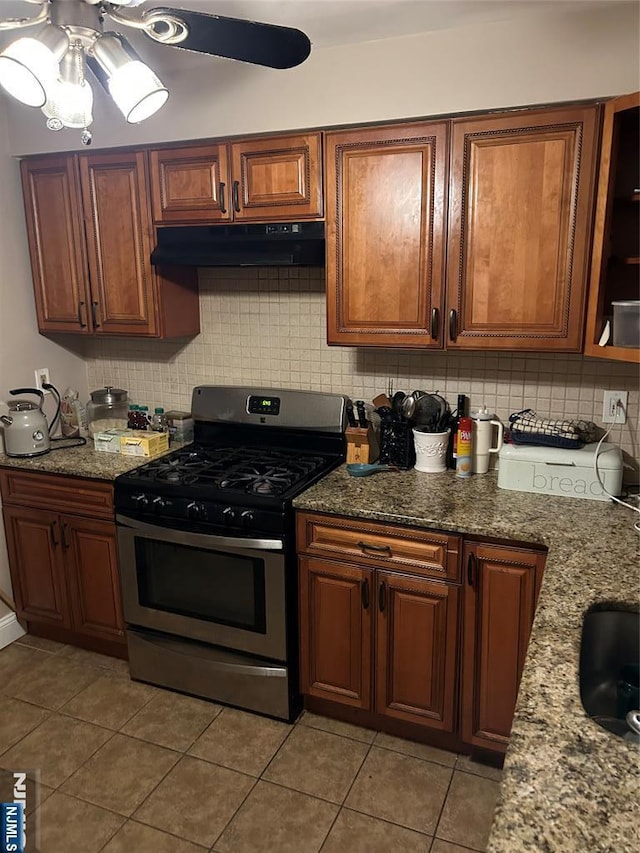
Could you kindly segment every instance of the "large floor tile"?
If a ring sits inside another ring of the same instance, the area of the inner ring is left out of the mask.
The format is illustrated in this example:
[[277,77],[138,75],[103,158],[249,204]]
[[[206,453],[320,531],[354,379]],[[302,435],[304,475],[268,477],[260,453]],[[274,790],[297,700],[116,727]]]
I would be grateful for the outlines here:
[[14,697],[38,705],[52,709],[58,709],[100,676],[100,671],[94,667],[71,660],[62,655],[52,655],[47,653],[34,651],[39,657],[39,662],[15,678],[13,685],[7,692]]
[[117,674],[129,677],[129,667],[127,661],[113,656],[105,655],[75,646],[67,645],[60,653],[69,659],[96,667],[106,669]]
[[392,750],[403,754],[408,755],[425,760],[432,761],[453,768],[456,762],[457,755],[456,753],[443,750],[424,744],[397,737],[382,732],[378,732],[376,736],[374,743],[376,747]]
[[122,726],[152,698],[155,692],[154,688],[122,678],[118,678],[109,673],[103,675],[75,696],[60,709],[62,713],[116,730]]
[[379,749],[373,746],[345,802],[347,807],[433,836],[453,771],[443,766],[391,751]]
[[488,839],[500,783],[456,770],[435,835],[439,838],[481,851],[485,850]]
[[200,846],[160,831],[148,826],[129,820],[116,834],[103,849],[103,853],[202,853],[207,849]]
[[132,814],[169,771],[179,758],[178,753],[142,741],[116,734],[78,771],[63,785],[64,792],[128,816]]
[[430,853],[469,853],[470,848],[461,846],[439,839],[434,839],[433,845],[431,848]]
[[221,853],[318,853],[337,812],[337,806],[301,793],[260,780],[213,848]]
[[0,696],[0,754],[6,750],[39,725],[50,713],[46,710],[7,696]]
[[500,782],[502,778],[502,769],[491,765],[472,760],[468,755],[458,755],[455,767],[456,770],[462,771],[470,773]]
[[154,698],[131,719],[122,729],[123,733],[163,746],[180,751],[186,751],[213,720],[222,711],[222,706],[166,690],[156,691]]
[[308,711],[304,711],[299,720],[299,724],[307,726],[364,742],[370,744],[374,741],[376,735],[376,731],[338,720],[318,715]]
[[26,646],[55,654],[59,653],[67,648],[65,644],[45,638],[36,636],[29,634],[27,634],[15,641],[20,645]]
[[255,776],[259,776],[272,758],[284,740],[293,729],[288,724],[226,707],[216,718],[190,749],[188,754]]
[[164,831],[169,830],[180,837],[210,847],[239,807],[253,786],[254,780],[250,777],[189,756],[184,756],[135,814],[135,819]]
[[24,646],[15,642],[0,651],[0,692],[10,694],[18,680],[28,672],[30,672],[44,660],[48,658],[42,651]]
[[343,808],[323,845],[321,853],[392,853],[428,853],[432,841],[431,837],[400,826]]
[[369,749],[368,745],[357,741],[305,726],[296,726],[265,772],[263,778],[291,788],[341,805]]
[[20,767],[27,769],[40,769],[42,783],[56,788],[90,758],[112,735],[108,730],[68,717],[56,714],[52,714],[30,733],[0,757],[0,765],[8,769]]
[[63,794],[57,791],[47,799],[38,811],[42,853],[70,853],[74,851],[85,853],[98,853],[124,822],[124,818],[111,812]]

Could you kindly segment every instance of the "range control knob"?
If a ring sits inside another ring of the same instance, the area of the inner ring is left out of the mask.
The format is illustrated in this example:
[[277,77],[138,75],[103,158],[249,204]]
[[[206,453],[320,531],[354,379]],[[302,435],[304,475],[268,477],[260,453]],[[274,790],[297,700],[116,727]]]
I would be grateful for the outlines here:
[[250,510],[244,510],[241,514],[240,519],[242,525],[246,528],[250,527],[254,520],[254,513]]
[[235,512],[232,507],[227,507],[222,511],[222,516],[224,523],[230,526],[234,525],[236,521],[236,516]]
[[149,499],[147,495],[142,493],[137,495],[132,496],[132,501],[137,505],[138,509],[144,509],[148,507],[149,503]]
[[166,508],[168,503],[162,496],[158,496],[154,498],[153,503],[154,508],[156,511],[160,511]]
[[195,501],[191,501],[186,507],[187,513],[187,517],[195,519],[203,519],[206,517],[206,513],[204,504]]

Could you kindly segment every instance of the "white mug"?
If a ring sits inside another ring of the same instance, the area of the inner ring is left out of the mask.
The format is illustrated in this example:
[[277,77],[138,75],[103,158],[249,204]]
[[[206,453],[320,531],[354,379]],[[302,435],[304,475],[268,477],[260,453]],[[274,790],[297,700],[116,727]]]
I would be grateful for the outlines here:
[[[483,474],[488,472],[489,468],[490,454],[498,453],[503,444],[503,424],[488,412],[485,405],[481,410],[470,415],[473,422],[473,456],[472,467],[473,473]],[[493,437],[496,432],[493,427],[497,427],[497,438],[495,446],[493,442]]]

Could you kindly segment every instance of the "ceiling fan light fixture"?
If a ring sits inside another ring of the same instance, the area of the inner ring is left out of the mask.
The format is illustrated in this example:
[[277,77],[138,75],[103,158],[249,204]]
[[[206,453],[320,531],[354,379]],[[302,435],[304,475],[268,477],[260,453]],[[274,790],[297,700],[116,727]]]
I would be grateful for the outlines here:
[[73,46],[62,59],[60,70],[60,75],[56,80],[47,90],[47,100],[41,111],[50,120],[46,123],[52,129],[61,129],[62,127],[83,129],[89,127],[92,122],[93,93],[91,88],[84,78],[84,59],[81,47]]
[[58,63],[69,47],[69,38],[64,31],[54,25],[48,25],[35,37],[22,37],[11,43],[0,54],[0,85],[12,96],[27,106],[42,107],[47,99],[47,88],[56,80],[58,73]]

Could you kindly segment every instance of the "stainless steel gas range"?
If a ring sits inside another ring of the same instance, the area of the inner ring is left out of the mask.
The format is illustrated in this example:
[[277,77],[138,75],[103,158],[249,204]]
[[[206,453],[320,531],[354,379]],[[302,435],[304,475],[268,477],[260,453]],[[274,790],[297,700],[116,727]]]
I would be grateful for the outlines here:
[[193,389],[194,443],[116,478],[115,494],[124,614],[126,623],[131,677],[291,721],[299,712],[297,628],[297,579],[292,498],[344,460],[345,398],[339,395],[287,390],[261,390],[236,387],[202,386]]

